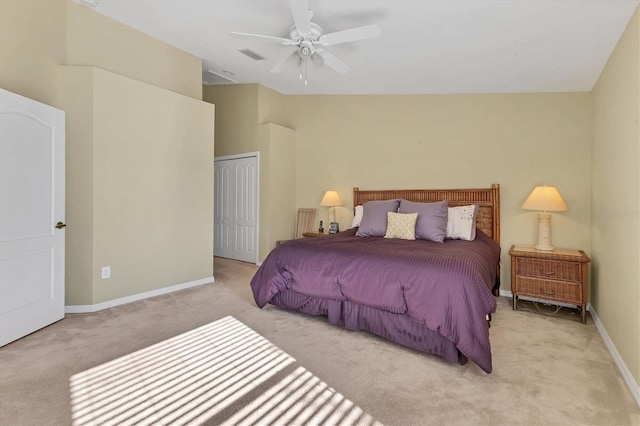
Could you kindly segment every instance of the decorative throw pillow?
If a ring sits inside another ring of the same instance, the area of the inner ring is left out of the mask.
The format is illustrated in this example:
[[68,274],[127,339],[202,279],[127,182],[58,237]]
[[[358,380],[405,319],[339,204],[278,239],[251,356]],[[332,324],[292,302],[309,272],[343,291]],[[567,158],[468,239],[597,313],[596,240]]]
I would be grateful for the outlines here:
[[352,223],[351,228],[355,228],[360,226],[362,220],[363,214],[363,206],[361,205],[356,205],[354,211],[355,209],[355,214]]
[[387,212],[387,229],[384,238],[395,238],[409,240],[415,240],[416,238],[415,232],[417,219],[418,219],[418,213],[399,213]]
[[363,204],[363,217],[357,232],[356,231],[356,236],[362,237],[365,236],[384,236],[387,228],[387,212],[397,212],[400,201],[397,198],[392,200],[376,201],[370,201]]
[[401,213],[411,213],[416,212],[418,215],[415,232],[416,238],[443,243],[447,233],[448,207],[448,201],[434,202],[430,203],[414,202],[402,199],[398,211]]
[[478,205],[470,205],[466,206],[452,207],[448,208],[448,216],[446,238],[453,239],[459,239],[473,241],[476,235],[476,218],[478,209]]

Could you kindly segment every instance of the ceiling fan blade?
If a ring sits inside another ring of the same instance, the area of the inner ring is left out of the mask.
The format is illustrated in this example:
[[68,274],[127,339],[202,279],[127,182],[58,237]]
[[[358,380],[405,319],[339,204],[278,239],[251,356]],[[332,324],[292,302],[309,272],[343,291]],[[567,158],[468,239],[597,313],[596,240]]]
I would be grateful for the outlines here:
[[334,55],[327,51],[322,49],[317,49],[314,51],[314,55],[316,54],[320,56],[323,60],[324,64],[328,66],[338,73],[342,74],[346,73],[351,69],[348,65],[339,59]]
[[310,16],[308,0],[290,0],[290,6],[296,29],[298,33],[302,36],[307,36],[311,34]]
[[377,25],[369,25],[336,32],[323,35],[318,39],[318,43],[324,46],[326,46],[355,41],[377,37],[381,35],[381,28]]
[[276,64],[271,70],[272,73],[278,73],[284,71],[288,67],[293,65],[297,68],[300,64],[301,58],[296,49],[293,52],[285,57]]
[[317,51],[316,49],[313,54],[310,57],[311,60],[314,66],[315,67],[319,67],[323,65],[324,63],[323,57],[318,54],[317,53],[316,55]]
[[235,32],[230,32],[230,35],[241,38],[249,38],[254,39],[259,38],[271,41],[277,42],[283,45],[291,45],[294,43],[289,39],[279,37],[263,35]]

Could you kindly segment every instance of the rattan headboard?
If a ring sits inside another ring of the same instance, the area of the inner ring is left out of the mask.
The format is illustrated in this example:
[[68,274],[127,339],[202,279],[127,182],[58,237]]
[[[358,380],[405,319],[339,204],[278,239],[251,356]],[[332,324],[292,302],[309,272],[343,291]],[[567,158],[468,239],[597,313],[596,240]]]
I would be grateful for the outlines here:
[[357,188],[353,189],[354,206],[370,201],[400,198],[417,202],[433,202],[447,200],[450,207],[473,204],[477,204],[479,208],[477,219],[477,227],[500,244],[500,184],[493,184],[491,188],[470,189],[416,190],[361,190]]

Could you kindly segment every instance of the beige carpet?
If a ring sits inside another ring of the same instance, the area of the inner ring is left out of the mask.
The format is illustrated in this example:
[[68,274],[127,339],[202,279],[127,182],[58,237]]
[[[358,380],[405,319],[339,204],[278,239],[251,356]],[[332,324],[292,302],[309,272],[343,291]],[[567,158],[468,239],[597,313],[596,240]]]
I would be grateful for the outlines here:
[[291,357],[233,317],[228,316],[74,375],[70,378],[72,422],[77,425],[115,424],[164,425],[220,424],[224,425],[281,424],[361,424],[371,426],[380,425],[373,418],[300,365]]
[[[258,309],[253,302],[248,283],[257,267],[246,263],[215,259],[215,283],[90,314],[76,314],[0,349],[0,425],[72,424],[72,411],[78,424],[89,406],[109,406],[100,396],[103,388],[86,391],[79,387],[90,377],[94,384],[104,386],[101,375],[140,353],[147,353],[226,318],[230,316],[295,360],[295,369],[284,370],[273,380],[263,382],[265,390],[272,389],[288,375],[297,372],[312,377],[368,415],[350,418],[370,421],[374,419],[386,425],[477,424],[640,425],[640,413],[591,321],[585,326],[571,319],[511,310],[509,300],[501,297],[491,330],[494,372],[488,376],[472,363],[462,366],[400,347],[363,332],[349,332],[328,324],[325,319],[285,312],[273,307]],[[260,396],[230,393],[236,398],[216,413],[193,418],[193,422],[264,424],[287,418],[285,414],[270,417],[256,414],[260,408]],[[209,398],[191,398],[190,413],[202,413],[217,393]],[[127,381],[128,374],[120,374],[118,385],[126,394],[139,389]],[[102,420],[113,425],[127,423],[126,418],[109,415]],[[178,387],[164,387],[165,395],[177,395]],[[152,424],[161,421],[162,417],[150,418]],[[166,369],[168,364],[157,362],[158,368]],[[281,393],[272,391],[264,399]],[[122,407],[117,401],[112,407]]]

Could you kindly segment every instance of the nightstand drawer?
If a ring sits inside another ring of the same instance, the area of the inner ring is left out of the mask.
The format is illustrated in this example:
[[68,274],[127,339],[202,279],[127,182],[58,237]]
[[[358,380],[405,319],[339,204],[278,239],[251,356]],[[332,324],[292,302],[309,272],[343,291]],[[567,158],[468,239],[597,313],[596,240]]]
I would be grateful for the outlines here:
[[518,296],[528,296],[532,298],[564,303],[579,306],[582,324],[586,324],[586,308],[588,301],[588,264],[591,260],[583,251],[571,249],[558,249],[548,252],[535,250],[534,246],[514,246],[508,251],[511,258],[511,285],[513,309],[517,310]]
[[581,267],[579,263],[552,260],[548,260],[529,258],[518,258],[516,274],[520,276],[538,277],[544,279],[568,281],[581,282],[582,278],[581,273]]
[[563,281],[556,281],[532,278],[521,276],[516,277],[515,289],[517,294],[554,300],[569,303],[574,303],[581,306],[586,302],[582,300],[582,286],[580,282],[575,283]]

